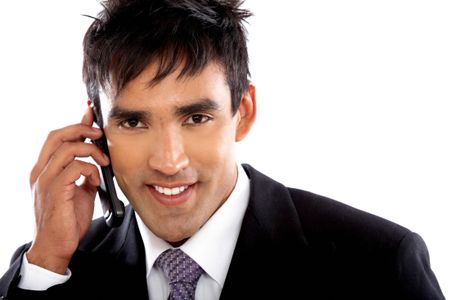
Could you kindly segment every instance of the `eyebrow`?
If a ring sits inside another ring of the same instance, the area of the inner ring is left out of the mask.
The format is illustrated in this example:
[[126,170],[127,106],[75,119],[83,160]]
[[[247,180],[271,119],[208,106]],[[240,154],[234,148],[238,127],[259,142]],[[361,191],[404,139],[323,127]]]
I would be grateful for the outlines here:
[[145,111],[130,110],[115,106],[117,107],[113,107],[109,113],[108,118],[111,119],[121,120],[132,119],[136,119],[143,120],[150,119],[150,113]]
[[175,109],[175,113],[180,116],[187,115],[195,113],[200,113],[205,112],[216,111],[220,110],[218,103],[208,98],[203,98],[198,101],[191,104],[180,106]]

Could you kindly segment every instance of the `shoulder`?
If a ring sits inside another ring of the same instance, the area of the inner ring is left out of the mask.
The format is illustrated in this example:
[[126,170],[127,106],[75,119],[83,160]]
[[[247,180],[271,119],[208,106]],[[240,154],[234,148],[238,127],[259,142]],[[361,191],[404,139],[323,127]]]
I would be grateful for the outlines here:
[[[254,169],[250,166],[243,165],[251,181],[251,191],[247,217],[247,228],[245,237],[252,239],[257,234],[264,237],[265,245],[283,245],[283,253],[288,250],[291,255],[284,254],[292,266],[297,259],[308,272],[307,278],[313,287],[319,288],[325,286],[343,293],[342,298],[355,299],[362,295],[369,299],[391,299],[395,294],[394,299],[441,299],[438,283],[430,267],[427,247],[419,235],[394,222],[327,197],[303,190],[287,187]],[[303,249],[294,241],[303,240]],[[373,295],[368,295],[366,291],[373,291]]]
[[411,233],[409,229],[392,221],[327,197],[301,190],[292,188],[287,188],[289,192],[292,202],[302,223],[305,234],[318,238],[332,237],[337,241],[352,243],[371,243],[375,246],[378,245],[385,248],[390,245],[395,248],[401,240],[407,235]]
[[[397,247],[400,242],[407,234],[412,233],[408,229],[394,222],[330,198],[311,192],[295,188],[289,188],[252,168],[248,165],[244,165],[251,182],[253,192],[252,205],[256,206],[255,210],[278,210],[283,209],[285,215],[288,210],[294,210],[295,214],[289,214],[290,219],[297,218],[306,239],[312,241],[331,241],[338,244],[351,246],[369,244],[373,247],[387,248],[391,247]],[[272,213],[266,213],[264,217],[277,215]],[[287,218],[281,218],[278,222],[284,222]],[[260,197],[257,195],[265,195]]]

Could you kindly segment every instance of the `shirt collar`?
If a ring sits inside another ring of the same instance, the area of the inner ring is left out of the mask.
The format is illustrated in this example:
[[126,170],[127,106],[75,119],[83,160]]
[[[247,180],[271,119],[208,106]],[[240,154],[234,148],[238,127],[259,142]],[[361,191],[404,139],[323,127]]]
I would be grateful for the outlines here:
[[[222,288],[225,280],[240,230],[245,211],[248,204],[250,192],[250,182],[242,166],[238,164],[238,177],[235,187],[229,197],[223,204],[201,228],[201,229],[185,242],[180,248],[200,265],[210,277],[211,276]],[[146,255],[146,260],[147,278],[150,273],[154,263],[159,255],[166,250],[173,247],[170,244],[158,237],[149,230],[139,216],[136,214],[137,221],[139,230],[143,239]]]

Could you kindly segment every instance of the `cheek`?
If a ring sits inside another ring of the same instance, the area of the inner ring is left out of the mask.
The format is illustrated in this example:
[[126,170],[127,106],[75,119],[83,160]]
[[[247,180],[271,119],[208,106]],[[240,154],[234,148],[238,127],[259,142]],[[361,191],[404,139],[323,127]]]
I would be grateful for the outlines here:
[[143,145],[139,145],[139,139],[132,139],[125,137],[111,136],[108,140],[108,146],[115,175],[119,180],[125,180],[134,174],[139,174],[138,170],[144,166],[145,166],[145,153]]
[[[227,126],[223,126],[212,130],[208,131],[201,135],[197,135],[189,136],[185,138],[186,143],[185,150],[192,164],[201,169],[205,166],[216,166],[225,164],[231,160],[234,161],[234,132]],[[196,164],[200,162],[200,166]]]

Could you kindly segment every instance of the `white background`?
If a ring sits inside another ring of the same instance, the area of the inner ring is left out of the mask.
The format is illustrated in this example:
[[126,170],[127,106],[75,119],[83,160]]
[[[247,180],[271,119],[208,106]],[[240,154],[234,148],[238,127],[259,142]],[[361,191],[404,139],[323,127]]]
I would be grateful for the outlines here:
[[[449,214],[450,182],[450,3],[446,1],[383,0],[373,1],[304,1],[284,0],[272,1],[248,0],[246,6],[252,9],[255,16],[249,19],[249,43],[252,77],[257,87],[259,114],[254,129],[246,140],[238,145],[241,161],[247,162],[281,182],[330,197],[397,222],[421,234],[429,248],[432,266],[446,295],[450,293],[450,218]],[[62,1],[51,0],[43,1],[24,0],[3,2],[0,6],[0,95],[1,99],[0,196],[0,274],[6,270],[11,256],[16,247],[32,239],[33,229],[32,201],[28,185],[28,175],[49,131],[79,121],[85,109],[86,97],[81,78],[81,44],[84,33],[91,21],[80,14],[95,15],[101,6],[94,0]]]

